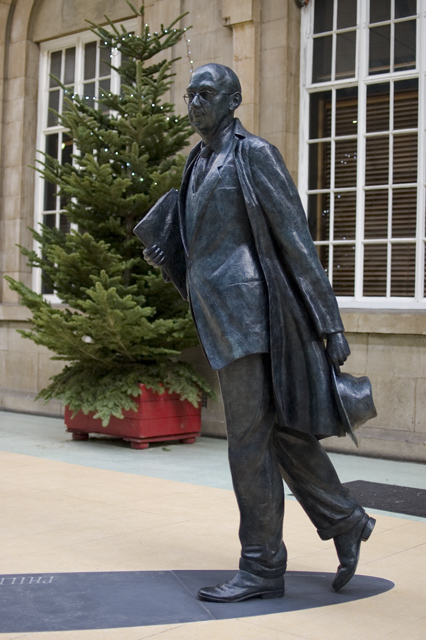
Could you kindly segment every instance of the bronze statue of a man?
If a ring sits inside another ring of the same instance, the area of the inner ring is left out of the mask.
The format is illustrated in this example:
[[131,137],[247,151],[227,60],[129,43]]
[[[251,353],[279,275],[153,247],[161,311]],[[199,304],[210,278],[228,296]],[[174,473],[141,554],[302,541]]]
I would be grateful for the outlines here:
[[[233,114],[242,101],[239,79],[229,67],[211,63],[194,71],[186,96],[190,123],[202,139],[189,153],[179,194],[178,210],[181,238],[185,254],[187,295],[202,346],[211,367],[218,370],[227,423],[230,468],[241,517],[239,533],[242,549],[238,573],[228,582],[199,590],[198,598],[216,602],[236,602],[256,597],[269,598],[283,596],[287,554],[282,535],[284,504],[283,477],[324,540],[333,538],[340,563],[332,586],[338,592],[355,574],[361,542],[369,538],[375,523],[341,484],[331,462],[319,443],[321,437],[346,434],[332,391],[331,365],[338,369],[350,353],[335,297],[312,242],[298,193],[278,150],[266,141],[247,132]],[[148,263],[161,267],[166,255],[162,247],[154,244],[144,251]]]

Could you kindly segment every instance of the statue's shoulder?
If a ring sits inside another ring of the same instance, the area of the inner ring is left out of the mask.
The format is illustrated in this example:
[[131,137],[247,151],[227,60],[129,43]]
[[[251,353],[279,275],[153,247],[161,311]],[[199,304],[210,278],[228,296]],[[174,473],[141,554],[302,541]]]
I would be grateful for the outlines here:
[[234,133],[238,140],[238,144],[242,151],[243,155],[247,155],[250,157],[275,156],[279,151],[273,144],[262,138],[246,130],[238,119],[236,119]]

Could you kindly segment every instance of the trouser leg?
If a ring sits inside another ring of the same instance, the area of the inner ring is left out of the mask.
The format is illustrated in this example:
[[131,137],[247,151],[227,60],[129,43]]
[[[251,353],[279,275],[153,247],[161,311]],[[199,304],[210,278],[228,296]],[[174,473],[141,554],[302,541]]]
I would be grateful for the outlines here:
[[275,408],[273,398],[269,358],[267,354],[253,354],[237,360],[218,372],[224,404],[228,435],[229,459],[234,488],[240,512],[240,522],[239,535],[242,547],[240,569],[264,577],[276,577],[282,575],[286,568],[286,552],[282,537],[284,502],[283,485],[275,452],[273,436],[275,417]]
[[274,436],[275,448],[282,476],[289,487],[317,529],[321,539],[326,540],[348,531],[360,521],[365,515],[365,511],[356,500],[351,497],[348,490],[342,485],[334,468],[327,454],[313,435],[305,434],[289,429],[276,428]]

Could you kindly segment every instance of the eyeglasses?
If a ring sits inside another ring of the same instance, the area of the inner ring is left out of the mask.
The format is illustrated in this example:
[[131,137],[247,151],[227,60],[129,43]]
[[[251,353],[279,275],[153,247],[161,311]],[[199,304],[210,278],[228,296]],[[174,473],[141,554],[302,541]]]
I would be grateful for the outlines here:
[[231,93],[220,92],[208,90],[202,90],[198,92],[189,92],[183,96],[184,99],[187,105],[190,105],[197,96],[201,102],[212,102],[216,96],[221,95],[234,95],[235,92]]

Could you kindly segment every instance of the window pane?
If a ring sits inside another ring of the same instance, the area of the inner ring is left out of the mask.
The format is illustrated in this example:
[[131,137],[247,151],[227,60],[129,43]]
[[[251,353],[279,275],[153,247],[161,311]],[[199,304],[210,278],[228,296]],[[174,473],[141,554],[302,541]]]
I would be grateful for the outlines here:
[[394,66],[394,70],[396,71],[415,68],[416,64],[416,20],[412,20],[395,24],[395,43]]
[[[326,121],[330,120],[331,95],[331,91],[327,91],[310,94],[310,131],[309,135],[310,139],[314,139],[318,138],[327,137],[330,135],[330,126],[326,126]],[[328,107],[326,110],[326,104]]]
[[416,0],[395,0],[395,18],[397,19],[406,17],[412,15],[416,15]]
[[[65,133],[62,134],[61,155],[61,161],[62,165],[68,164],[72,164],[73,143],[71,138]],[[69,201],[69,197],[64,195],[60,196],[60,208],[63,209]],[[63,226],[62,215],[60,221],[60,225],[61,231]]]
[[390,126],[389,122],[390,104],[390,87],[389,83],[381,83],[367,86],[367,133],[382,131],[388,131]]
[[308,200],[308,222],[311,235],[314,241],[329,240],[330,238],[329,232],[330,210],[330,197],[329,193],[309,195]]
[[353,296],[355,287],[355,246],[351,245],[346,245],[342,246],[334,246],[333,251],[333,288],[335,295],[342,296]]
[[391,0],[370,0],[370,23],[380,22],[383,21],[390,20],[391,15],[390,17]]
[[[108,94],[110,90],[110,78],[102,80],[99,83],[99,98],[101,99],[103,96]],[[109,110],[108,107],[98,102],[98,108],[104,113],[108,113]]]
[[335,187],[356,187],[357,165],[357,140],[344,140],[335,142]]
[[44,207],[43,207],[45,211],[55,211],[57,207],[56,202],[56,196],[57,188],[55,184],[45,181],[44,184]]
[[329,81],[331,78],[332,43],[332,36],[325,36],[325,37],[314,38],[313,55],[313,76],[312,83]]
[[309,144],[309,190],[330,188],[330,156],[331,142],[320,142],[320,143]]
[[356,192],[346,192],[348,193],[335,194],[334,205],[334,240],[344,240],[355,239],[356,217]]
[[97,42],[90,42],[85,45],[84,66],[84,80],[93,79],[96,75],[96,54]]
[[111,70],[110,66],[111,60],[111,47],[105,46],[101,46],[103,47],[99,47],[100,59],[100,66],[99,73],[100,77],[107,76],[111,75]]
[[344,89],[336,91],[336,112],[335,135],[338,136],[343,136],[356,135],[358,127],[358,103],[357,99],[358,95],[358,90],[356,86],[355,88]]
[[46,148],[45,150],[46,154],[56,159],[58,158],[58,135],[56,132],[55,134],[51,134],[46,136]]
[[333,0],[321,0],[315,2],[314,29],[314,33],[320,33],[326,31],[331,31],[333,28]]
[[394,138],[393,165],[393,183],[415,183],[417,180],[417,134],[408,134],[410,135],[396,136]]
[[388,190],[369,191],[366,191],[365,196],[365,209],[364,232],[364,239],[383,239],[388,237],[388,204],[389,200],[388,195]]
[[[60,80],[61,78],[61,69],[62,55],[62,51],[58,51],[51,54],[50,69],[50,74],[54,76]],[[50,77],[49,82],[49,87],[54,87],[58,86],[58,82],[54,78]]]
[[72,85],[66,88],[63,92],[62,109],[61,113],[63,113],[70,110],[69,103],[68,105],[67,99],[72,100],[72,99],[74,92],[74,86]]
[[64,84],[66,85],[74,83],[75,77],[75,51],[76,53],[75,47],[71,47],[65,51],[65,65]]
[[58,89],[49,92],[49,102],[48,106],[49,108],[48,112],[47,125],[49,127],[58,125],[58,116],[50,109],[54,109],[55,111],[59,111],[60,90]]
[[41,293],[44,295],[51,294],[55,293],[52,285],[50,284],[51,280],[46,276],[45,272],[42,272],[42,284]]
[[93,83],[88,83],[84,85],[83,90],[86,103],[89,107],[94,107],[95,85],[94,81]]
[[73,152],[73,142],[71,138],[65,133],[63,132],[61,149],[62,153],[62,165],[67,164],[72,164],[72,160],[71,156]]
[[320,261],[327,275],[329,275],[329,246],[327,245],[319,245],[321,246],[317,246],[317,250]]
[[389,184],[389,136],[381,136],[379,137],[371,138],[366,140],[366,186],[374,185]]
[[43,224],[49,228],[54,228],[56,224],[56,214],[54,213],[52,214],[43,215]]
[[416,188],[410,189],[394,189],[392,197],[392,237],[397,238],[404,238],[415,237],[416,233],[416,221],[417,195]]
[[399,245],[393,244],[391,250],[391,296],[413,297],[415,293],[415,243]]
[[106,78],[108,79],[101,80],[99,83],[99,87],[100,91],[99,97],[101,97],[103,93],[104,94],[108,94],[108,93],[110,90],[110,78]]
[[354,31],[337,34],[336,49],[336,79],[352,77],[355,75],[355,61],[356,39],[356,32]]
[[59,218],[60,218],[59,224],[59,228],[62,233],[68,233],[70,230],[70,224],[65,214],[60,214]]
[[370,31],[369,56],[369,71],[370,75],[389,72],[390,68],[390,25],[380,26],[382,27],[371,28]]
[[363,292],[363,296],[386,296],[387,272],[387,245],[383,244],[379,245],[364,245],[364,269]]
[[418,79],[413,79],[396,82],[394,84],[394,129],[418,128]]
[[341,29],[353,26],[356,26],[357,10],[357,0],[338,0],[337,28],[337,29]]

